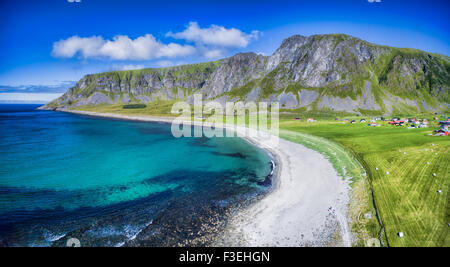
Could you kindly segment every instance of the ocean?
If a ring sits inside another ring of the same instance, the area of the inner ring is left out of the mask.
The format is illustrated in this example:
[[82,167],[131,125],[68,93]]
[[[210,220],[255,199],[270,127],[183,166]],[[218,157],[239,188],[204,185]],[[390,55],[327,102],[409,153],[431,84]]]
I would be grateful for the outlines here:
[[139,122],[91,117],[59,112],[35,110],[39,105],[2,104],[0,111],[0,246],[65,246],[68,238],[77,238],[82,246],[208,246],[225,226],[227,219],[237,210],[261,197],[271,189],[263,183],[271,171],[271,159],[267,153],[239,138],[174,138],[167,123]]

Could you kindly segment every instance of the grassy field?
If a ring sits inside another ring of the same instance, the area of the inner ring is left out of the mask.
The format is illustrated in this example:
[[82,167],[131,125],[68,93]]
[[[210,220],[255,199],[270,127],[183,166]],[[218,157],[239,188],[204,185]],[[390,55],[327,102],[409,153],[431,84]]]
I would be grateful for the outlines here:
[[[376,238],[385,244],[385,235],[384,230],[377,218],[377,212],[373,205],[372,192],[365,169],[355,156],[350,151],[340,144],[325,138],[303,133],[299,131],[286,130],[280,129],[280,136],[285,139],[294,142],[299,143],[324,155],[332,164],[338,175],[347,181],[350,181],[352,186],[351,199],[348,209],[348,214],[351,221],[352,233],[357,236],[357,246],[365,246],[367,241],[371,239]],[[363,217],[366,214],[370,214],[370,218]]]
[[[306,133],[333,141],[341,145],[351,152],[365,168],[382,226],[382,232],[381,237],[385,245],[394,246],[450,246],[449,226],[450,220],[450,166],[450,139],[446,137],[436,137],[427,135],[437,128],[437,123],[432,123],[432,127],[423,129],[408,129],[404,127],[391,126],[383,122],[381,127],[369,127],[367,123],[345,124],[328,119],[312,123],[300,122],[285,116],[280,122],[280,128],[294,132]],[[370,221],[371,226],[367,225],[369,234],[375,234],[376,230]],[[302,143],[298,139],[286,137],[281,130],[281,137]],[[405,233],[403,239],[398,236],[399,232]],[[362,208],[369,211],[369,204]],[[441,195],[437,192],[442,189]]]
[[73,109],[78,110],[91,111],[96,112],[111,113],[115,113],[129,115],[137,115],[160,116],[174,116],[170,114],[173,104],[178,101],[160,101],[156,100],[156,101],[146,104],[144,108],[123,108],[128,105],[120,104],[111,104],[113,105],[106,104],[102,104],[94,106],[91,105],[87,106],[81,106]]
[[[358,237],[358,246],[364,246],[369,238],[379,238],[385,246],[450,246],[450,166],[450,137],[436,137],[428,135],[437,127],[437,121],[433,120],[433,115],[425,116],[430,122],[430,128],[418,129],[410,129],[389,125],[385,122],[378,122],[382,127],[369,127],[368,123],[343,123],[342,118],[354,119],[358,121],[363,117],[352,117],[348,114],[330,114],[326,112],[306,113],[282,113],[280,117],[280,137],[302,144],[321,153],[327,157],[340,175],[351,179],[353,190],[349,211],[353,224],[353,231]],[[122,105],[109,105],[77,108],[84,110],[135,115],[169,115],[172,103],[168,102],[147,104],[144,109],[123,109]],[[304,120],[311,116],[318,122],[308,123]],[[398,236],[399,232],[405,233],[403,239]],[[339,121],[334,120],[336,116],[340,117]]]

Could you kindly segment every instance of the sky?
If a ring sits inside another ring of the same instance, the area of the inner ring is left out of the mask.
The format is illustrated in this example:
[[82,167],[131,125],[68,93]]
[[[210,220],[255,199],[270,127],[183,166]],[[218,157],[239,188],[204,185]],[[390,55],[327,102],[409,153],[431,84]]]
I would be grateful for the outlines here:
[[153,67],[161,67],[209,61],[227,57],[239,52],[252,52],[270,55],[278,48],[283,39],[295,34],[308,36],[313,34],[344,33],[378,44],[414,48],[450,56],[450,23],[448,17],[450,13],[450,1],[430,0],[294,0],[278,0],[274,1],[260,0],[230,0],[224,1],[180,0],[148,1],[140,0],[15,0],[0,2],[0,101],[9,93],[31,93],[59,94],[86,74],[108,71]]

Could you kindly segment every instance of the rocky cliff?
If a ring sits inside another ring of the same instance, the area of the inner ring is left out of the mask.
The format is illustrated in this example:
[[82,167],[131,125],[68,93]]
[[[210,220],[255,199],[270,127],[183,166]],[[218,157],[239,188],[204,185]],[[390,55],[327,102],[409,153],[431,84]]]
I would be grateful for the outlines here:
[[193,93],[201,93],[207,99],[221,101],[277,101],[285,109],[344,111],[353,113],[376,112],[385,114],[405,112],[431,112],[448,109],[450,101],[450,57],[416,50],[375,45],[354,37],[339,34],[335,35],[293,36],[284,40],[279,48],[270,56],[264,56],[253,53],[241,53],[219,61],[157,69],[147,69],[128,71],[118,71],[87,75],[61,97],[46,105],[45,108],[65,107],[70,108],[87,105],[139,102],[144,103],[158,100],[184,100],[191,102]]

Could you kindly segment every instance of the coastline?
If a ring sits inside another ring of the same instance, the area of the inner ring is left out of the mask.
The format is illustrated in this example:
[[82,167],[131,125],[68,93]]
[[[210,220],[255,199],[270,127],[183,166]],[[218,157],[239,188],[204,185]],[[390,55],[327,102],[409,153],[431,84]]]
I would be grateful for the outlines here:
[[[272,189],[264,198],[233,215],[224,231],[212,245],[217,246],[280,246],[284,247],[299,246],[352,246],[352,240],[347,217],[347,204],[349,203],[350,187],[336,172],[330,162],[320,153],[295,143],[280,138],[276,146],[258,137],[259,131],[240,126],[236,128],[237,135],[250,143],[266,151],[272,159],[275,165],[272,175]],[[74,110],[58,109],[60,111],[82,115],[139,121],[171,123],[175,117],[137,116]],[[245,131],[249,133],[253,131],[253,135],[244,135]]]

